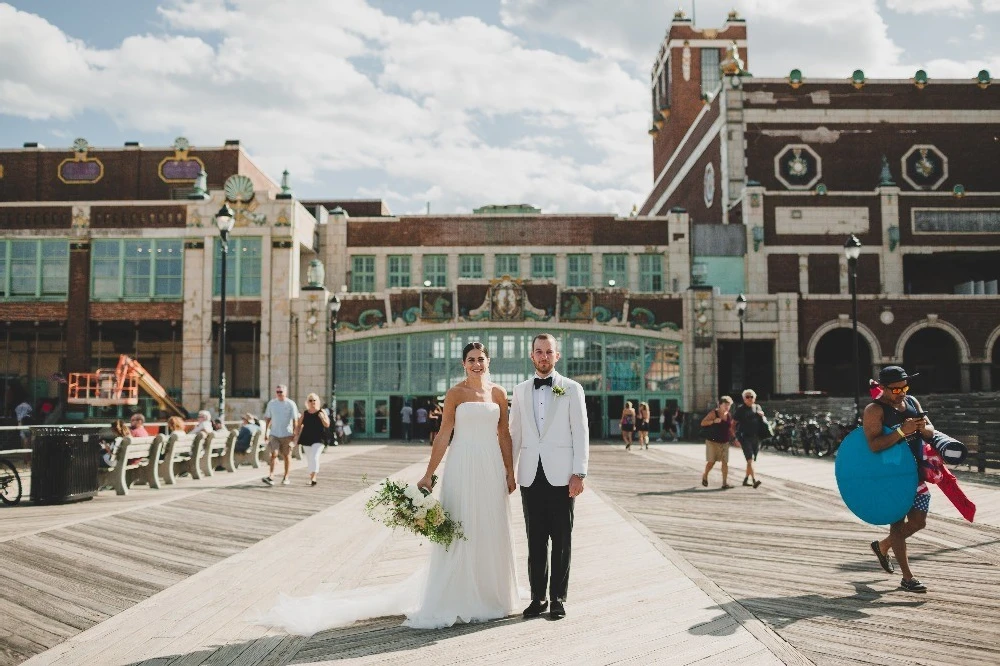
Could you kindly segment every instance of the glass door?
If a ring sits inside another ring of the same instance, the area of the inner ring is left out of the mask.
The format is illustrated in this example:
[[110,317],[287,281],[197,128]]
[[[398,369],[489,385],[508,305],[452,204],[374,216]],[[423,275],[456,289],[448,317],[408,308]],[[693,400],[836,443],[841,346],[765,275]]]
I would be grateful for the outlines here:
[[376,398],[374,401],[374,429],[373,436],[379,438],[388,438],[390,433],[389,402],[389,398]]

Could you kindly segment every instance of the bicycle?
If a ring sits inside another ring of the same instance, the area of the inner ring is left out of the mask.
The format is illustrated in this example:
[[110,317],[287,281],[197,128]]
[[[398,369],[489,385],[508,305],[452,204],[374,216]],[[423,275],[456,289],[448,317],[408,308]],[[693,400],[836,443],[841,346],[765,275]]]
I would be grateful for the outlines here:
[[15,505],[20,502],[22,495],[22,485],[20,477],[13,463],[9,460],[4,458],[0,458],[0,500],[3,504],[10,505]]

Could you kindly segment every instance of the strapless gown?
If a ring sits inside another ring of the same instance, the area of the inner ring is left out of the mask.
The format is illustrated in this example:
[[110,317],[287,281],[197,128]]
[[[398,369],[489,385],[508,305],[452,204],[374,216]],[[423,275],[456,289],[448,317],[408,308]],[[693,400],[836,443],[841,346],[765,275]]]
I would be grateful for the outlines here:
[[357,620],[401,614],[406,615],[405,626],[416,628],[442,628],[461,622],[479,622],[506,617],[515,611],[520,603],[511,530],[511,514],[504,467],[497,436],[500,407],[494,403],[464,402],[456,408],[454,437],[448,450],[439,490],[441,503],[452,518],[461,521],[466,539],[453,542],[449,549],[430,543],[429,560],[411,577],[397,584],[323,593],[307,597],[293,598],[282,595],[277,604],[257,622],[277,627],[293,634],[308,635],[327,629],[349,625]]

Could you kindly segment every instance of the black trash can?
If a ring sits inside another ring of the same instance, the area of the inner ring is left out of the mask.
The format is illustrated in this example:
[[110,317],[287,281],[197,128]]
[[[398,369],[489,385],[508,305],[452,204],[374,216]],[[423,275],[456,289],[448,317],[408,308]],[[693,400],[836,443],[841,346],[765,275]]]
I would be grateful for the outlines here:
[[97,433],[82,429],[59,427],[35,428],[32,433],[32,443],[30,497],[35,504],[59,504],[89,499],[97,495],[98,487],[98,464],[100,449]]

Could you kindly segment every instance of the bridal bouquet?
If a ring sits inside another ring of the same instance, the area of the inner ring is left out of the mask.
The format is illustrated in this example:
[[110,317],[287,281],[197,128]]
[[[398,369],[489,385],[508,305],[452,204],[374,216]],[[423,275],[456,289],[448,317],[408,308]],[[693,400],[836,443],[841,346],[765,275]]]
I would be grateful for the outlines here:
[[[365,506],[366,514],[374,520],[392,528],[400,527],[427,538],[432,542],[444,545],[447,550],[455,539],[464,539],[461,522],[451,519],[439,501],[428,492],[418,488],[415,484],[404,484],[387,478],[381,484],[373,497],[369,499]],[[433,476],[433,483],[437,482],[437,477]]]

